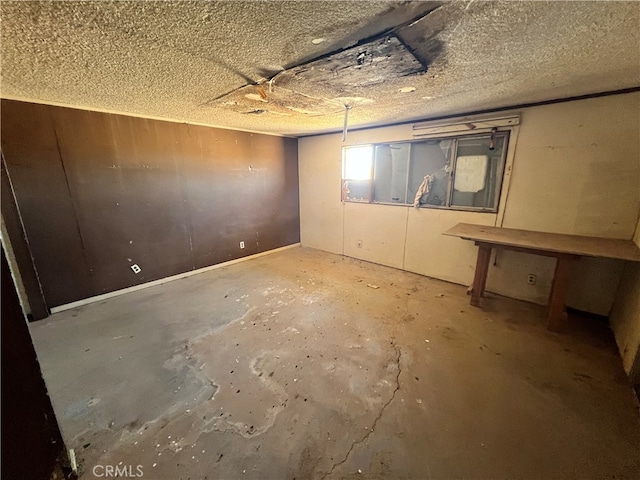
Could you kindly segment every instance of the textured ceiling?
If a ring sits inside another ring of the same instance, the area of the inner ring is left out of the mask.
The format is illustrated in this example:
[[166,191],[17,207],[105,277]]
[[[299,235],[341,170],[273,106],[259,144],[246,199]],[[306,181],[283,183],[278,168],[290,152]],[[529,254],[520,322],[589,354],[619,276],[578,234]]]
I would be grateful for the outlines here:
[[[1,1],[1,96],[8,98],[250,130],[295,135],[341,129],[345,104],[350,105],[349,125],[372,125],[439,116],[640,86],[640,2],[521,1],[389,2],[302,1],[162,2],[137,1],[58,2]],[[338,70],[322,70],[321,65],[349,62],[351,52],[341,52],[356,45],[353,61],[368,48],[357,43],[381,38],[389,29],[428,71],[405,76],[392,75],[383,82],[351,82]],[[323,62],[312,62],[333,52],[338,54]]]

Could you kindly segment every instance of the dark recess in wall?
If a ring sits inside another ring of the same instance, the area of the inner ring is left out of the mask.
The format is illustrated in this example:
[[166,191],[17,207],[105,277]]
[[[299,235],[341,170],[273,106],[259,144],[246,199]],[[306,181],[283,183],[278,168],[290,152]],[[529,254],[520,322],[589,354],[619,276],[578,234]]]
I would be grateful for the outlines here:
[[[299,242],[297,143],[295,139],[13,101],[2,99],[2,148],[47,306],[51,307]],[[137,275],[129,268],[133,264],[139,265],[142,271]]]
[[19,271],[30,310],[28,317],[30,321],[44,318],[48,316],[48,311],[33,262],[24,230],[6,168],[3,155],[0,166],[1,172],[1,210],[6,229],[11,240],[11,245],[16,264]]
[[24,316],[20,306],[16,289],[12,280],[5,254],[2,247],[1,272],[2,303],[1,307],[2,323],[1,333],[2,391],[2,410],[1,467],[3,479],[50,479],[54,470],[63,475],[61,461],[65,459],[66,451],[46,387],[42,378],[40,368]]

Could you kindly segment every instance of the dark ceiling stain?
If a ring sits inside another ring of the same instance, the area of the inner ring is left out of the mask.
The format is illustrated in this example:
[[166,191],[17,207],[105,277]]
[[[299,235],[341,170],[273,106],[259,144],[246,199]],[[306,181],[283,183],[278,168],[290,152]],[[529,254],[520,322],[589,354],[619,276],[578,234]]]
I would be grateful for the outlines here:
[[[437,37],[451,19],[438,15],[440,2],[411,2],[411,8],[403,10],[398,7],[391,8],[386,19],[378,18],[361,28],[358,33],[378,31],[375,35],[354,40],[352,33],[347,40],[341,41],[342,47],[285,69],[277,74],[263,69],[266,79],[258,83],[251,83],[209,101],[203,105],[215,104],[242,114],[259,115],[263,114],[317,116],[343,114],[345,103],[340,98],[360,98],[367,101],[367,88],[387,82],[415,75],[424,74],[432,63],[442,58],[445,53],[444,45]],[[397,23],[402,17],[403,23]]]
[[[364,25],[351,27],[348,35],[332,42],[328,42],[323,50],[309,57],[299,59],[294,63],[284,65],[286,70],[335,54],[352,47],[366,43],[393,33],[397,33],[404,28],[412,26],[417,22],[427,17],[444,3],[437,1],[406,1],[399,4],[391,5],[386,11],[374,17]],[[332,31],[312,32],[312,36],[332,38],[334,36]]]
[[[427,66],[422,64],[402,42],[394,35],[390,35],[359,46],[353,47],[318,60],[282,72],[273,78],[274,85],[297,90],[306,94],[305,90],[334,90],[345,92],[354,87],[367,87],[398,78],[426,72]],[[295,86],[303,86],[303,91]]]

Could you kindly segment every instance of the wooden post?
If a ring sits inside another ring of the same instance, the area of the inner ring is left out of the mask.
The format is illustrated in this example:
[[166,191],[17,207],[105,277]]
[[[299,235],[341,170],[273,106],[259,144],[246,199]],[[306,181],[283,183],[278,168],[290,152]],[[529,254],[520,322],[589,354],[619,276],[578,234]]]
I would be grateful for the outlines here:
[[488,270],[489,268],[492,250],[492,245],[483,245],[483,247],[488,249],[485,262],[483,266],[482,282],[479,294],[480,294],[480,297],[484,297],[484,296],[488,274]]
[[483,296],[486,283],[486,279],[488,272],[489,264],[491,253],[491,248],[489,245],[481,243],[477,243],[478,247],[479,247],[471,297],[471,305],[476,306],[480,306],[480,298]]
[[547,328],[551,331],[557,332],[561,330],[562,324],[565,318],[565,300],[569,285],[571,266],[575,257],[572,255],[558,255],[549,301],[548,314],[547,319],[548,323]]

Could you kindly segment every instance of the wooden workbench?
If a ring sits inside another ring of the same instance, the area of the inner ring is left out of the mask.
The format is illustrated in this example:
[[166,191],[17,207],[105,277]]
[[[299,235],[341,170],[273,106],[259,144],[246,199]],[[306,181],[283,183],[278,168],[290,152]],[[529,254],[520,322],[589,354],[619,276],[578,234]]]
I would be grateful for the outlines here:
[[540,232],[460,223],[442,234],[473,241],[479,247],[473,284],[471,288],[471,304],[478,307],[485,289],[491,253],[493,248],[553,257],[557,259],[556,267],[549,300],[547,317],[549,330],[558,331],[565,316],[564,305],[573,261],[583,256],[609,258],[640,262],[640,249],[633,241]]

